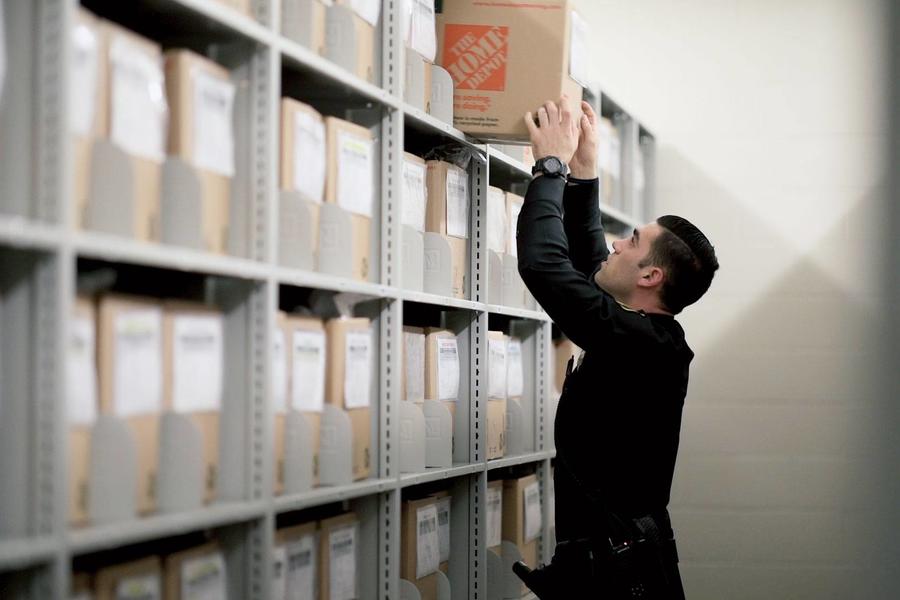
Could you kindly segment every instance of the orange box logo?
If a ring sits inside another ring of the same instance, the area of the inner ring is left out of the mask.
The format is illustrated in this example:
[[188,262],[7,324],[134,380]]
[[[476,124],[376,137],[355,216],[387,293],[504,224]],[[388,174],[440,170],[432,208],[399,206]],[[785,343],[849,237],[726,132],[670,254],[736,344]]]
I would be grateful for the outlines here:
[[506,86],[506,69],[508,50],[508,27],[493,25],[479,25],[445,24],[443,65],[451,75],[457,88],[490,91],[504,91]]

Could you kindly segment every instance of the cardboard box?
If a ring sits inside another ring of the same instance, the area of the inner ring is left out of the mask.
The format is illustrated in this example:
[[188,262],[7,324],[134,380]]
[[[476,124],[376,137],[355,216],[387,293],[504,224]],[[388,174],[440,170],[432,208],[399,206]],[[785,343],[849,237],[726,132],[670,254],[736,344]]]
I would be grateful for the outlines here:
[[[459,387],[459,375],[463,367],[460,363],[457,337],[454,332],[443,329],[427,328],[425,342],[425,399],[440,400],[447,408],[455,419],[456,405],[461,394]],[[442,367],[447,369],[448,377],[443,390],[441,384]],[[455,346],[456,378],[452,380],[454,365],[453,342],[457,342]],[[452,388],[456,387],[456,395],[452,394]],[[440,360],[443,355],[446,362]]]
[[[356,66],[355,75],[369,82],[375,83],[374,61],[375,47],[375,26],[360,15],[368,9],[372,12],[370,7],[364,6],[378,1],[376,0],[334,0],[335,5],[346,7],[352,11],[353,28],[356,41]],[[338,32],[329,30],[327,35],[333,35]],[[380,16],[380,2],[376,12]]]
[[470,198],[469,197],[468,173],[459,167],[443,161],[427,161],[427,178],[426,231],[441,234],[450,246],[452,289],[453,297],[465,299],[467,295],[468,251],[468,227]]
[[[422,600],[437,600],[437,572],[431,571],[418,577],[420,566],[424,569],[427,565],[418,565],[419,543],[419,516],[426,520],[421,525],[429,530],[421,532],[423,536],[435,536],[437,525],[437,508],[435,499],[431,496],[421,499],[403,501],[401,511],[401,550],[400,577],[414,584],[420,592]],[[439,567],[439,561],[437,556],[431,556],[434,560],[433,568]],[[438,549],[431,547],[429,551],[434,552]]]
[[402,202],[401,221],[402,225],[409,226],[420,232],[425,232],[427,201],[427,169],[425,161],[420,157],[404,151],[403,166],[403,180],[404,184]]
[[510,336],[507,341],[507,390],[508,400],[515,400],[521,402],[525,386],[525,371],[522,353],[522,340],[516,337]]
[[[305,524],[283,528],[275,531],[275,549],[280,552],[284,559],[282,574],[284,595],[273,595],[274,598],[314,598],[318,583],[319,542],[317,538],[316,522],[310,522]],[[306,583],[308,587],[304,588],[291,587],[302,582]]]
[[487,412],[487,460],[504,457],[506,448],[506,410],[507,406],[506,389],[506,346],[507,338],[502,332],[494,331],[488,331],[489,353],[488,377],[489,381]]
[[405,71],[404,100],[412,106],[426,112],[430,112],[430,108],[432,89],[432,64],[412,49],[407,49],[405,57]]
[[70,340],[67,357],[67,399],[69,438],[68,454],[69,474],[68,497],[70,526],[78,526],[86,524],[89,518],[88,505],[91,441],[91,434],[98,410],[97,375],[97,346],[96,342],[97,322],[94,304],[90,298],[78,297],[75,301],[73,318],[70,327]]
[[488,249],[502,255],[508,252],[510,234],[509,230],[510,226],[506,193],[500,188],[489,186],[487,197],[487,243]]
[[282,25],[281,32],[283,36],[308,48],[320,56],[326,56],[326,16],[327,6],[331,3],[324,0],[282,0],[281,8],[282,16]]
[[487,482],[487,492],[485,502],[485,532],[487,549],[493,551],[499,555],[501,554],[502,538],[503,500],[503,480],[496,480]]
[[[121,598],[138,598],[150,600],[162,600],[162,571],[159,557],[154,556],[135,561],[101,569],[96,573],[94,587],[94,600],[117,600]],[[122,592],[127,590],[127,594]]]
[[353,245],[352,249],[353,275],[357,280],[368,281],[370,276],[372,225],[376,202],[380,196],[375,187],[375,175],[376,161],[374,141],[370,129],[333,117],[325,117],[327,136],[328,162],[325,192],[325,201],[337,204],[351,214]]
[[[322,408],[327,397],[327,353],[330,343],[322,319],[292,315],[286,315],[284,322],[284,326],[288,335],[287,353],[289,381],[288,410],[300,412],[306,419],[311,431],[310,445],[313,456],[313,487],[319,484],[319,458],[321,434]],[[310,369],[310,361],[317,364],[314,368]]]
[[[165,55],[166,89],[170,110],[168,148],[171,155],[182,159],[195,168],[201,187],[201,227],[203,244],[208,251],[220,253],[227,253],[232,179],[236,168],[234,118],[233,112],[236,89],[230,78],[230,72],[218,64],[189,50],[168,50]],[[201,137],[195,136],[198,131],[206,133]]]
[[91,574],[83,572],[77,572],[72,574],[71,578],[70,593],[70,600],[96,600],[93,594],[94,587],[93,584],[93,578]]
[[351,420],[353,437],[353,475],[355,480],[368,478],[371,472],[371,416],[375,401],[371,393],[371,373],[376,367],[376,351],[369,318],[341,318],[329,320],[326,325],[327,341],[327,361],[326,402],[345,410]]
[[[540,500],[538,482],[535,474],[520,478],[503,481],[503,506],[502,529],[503,540],[511,542],[517,546],[524,562],[534,569],[538,562],[538,537],[527,538],[526,529],[526,512],[527,502],[536,502],[535,506],[540,510]],[[523,595],[527,590],[524,584],[521,589]],[[538,492],[536,497],[531,495],[536,488]],[[542,516],[538,515],[537,525],[541,522]],[[530,493],[526,499],[526,491]]]
[[438,526],[440,550],[441,557],[440,558],[439,570],[446,574],[449,572],[449,561],[451,553],[451,524],[452,526],[451,513],[452,498],[448,490],[442,490],[430,495],[437,505],[438,517]]
[[568,339],[563,338],[554,342],[555,384],[557,393],[561,393],[566,376],[568,362],[572,357],[573,361],[573,368],[574,370],[581,353],[581,349]]
[[[151,299],[106,294],[100,298],[98,305],[98,340],[97,353],[100,413],[118,416],[126,422],[133,436],[137,454],[137,471],[136,506],[139,514],[145,515],[155,511],[159,447],[159,419],[163,406],[163,314],[161,302]],[[139,378],[130,369],[139,364],[142,370]]]
[[218,483],[220,416],[223,402],[225,365],[224,360],[225,337],[224,316],[219,308],[197,303],[169,301],[164,304],[163,347],[164,401],[166,409],[185,415],[194,425],[202,436],[204,473],[204,501],[208,503],[215,499]]
[[[457,0],[444,3],[443,11],[438,20],[438,55],[440,64],[448,70],[455,82],[454,107],[454,125],[468,134],[487,139],[529,140],[523,117],[527,111],[534,111],[547,100],[555,100],[566,93],[580,115],[579,103],[582,97],[582,87],[570,74],[570,46],[575,48],[575,67],[583,69],[587,58],[583,27],[576,27],[576,39],[572,39],[571,3],[567,0],[547,0],[512,3],[488,3],[475,0]],[[584,22],[576,17],[576,25]]]
[[[164,560],[165,600],[189,600],[193,598],[229,598],[227,570],[223,554],[217,543],[209,543],[204,545],[169,555]],[[183,597],[182,590],[189,590],[189,595]]]
[[410,401],[418,403],[422,403],[426,397],[426,337],[424,328],[404,326],[403,331],[404,340],[403,353],[403,376],[401,380],[401,398],[405,401]]
[[[334,590],[336,597],[358,597],[359,584],[358,579],[359,540],[358,523],[355,513],[351,512],[320,521],[319,526],[320,535],[319,552],[320,577],[319,582],[320,600],[332,600],[332,588],[339,586],[341,589]],[[335,561],[341,561],[341,565],[334,565],[334,574],[332,574],[332,566]],[[352,573],[352,577],[347,577],[346,573]]]

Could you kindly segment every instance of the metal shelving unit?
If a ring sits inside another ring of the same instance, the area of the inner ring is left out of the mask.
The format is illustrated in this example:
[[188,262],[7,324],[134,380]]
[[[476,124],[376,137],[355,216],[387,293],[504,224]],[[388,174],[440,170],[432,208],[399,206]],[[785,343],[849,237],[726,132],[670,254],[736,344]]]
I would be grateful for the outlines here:
[[[67,598],[73,558],[206,529],[222,532],[231,579],[238,582],[230,598],[268,600],[275,520],[285,514],[344,502],[360,514],[363,557],[361,593],[365,600],[399,598],[400,508],[404,490],[443,481],[454,489],[453,545],[462,560],[451,569],[455,598],[486,599],[484,519],[488,473],[534,464],[545,500],[541,556],[549,558],[550,515],[546,498],[553,448],[550,432],[551,322],[543,310],[498,306],[487,298],[484,205],[488,184],[523,193],[531,174],[524,164],[403,102],[404,47],[400,32],[400,2],[382,1],[377,84],[370,83],[280,35],[279,0],[253,0],[253,18],[214,0],[136,0],[125,5],[111,0],[82,0],[100,16],[143,27],[140,32],[160,40],[216,45],[215,56],[244,82],[238,157],[242,164],[239,226],[242,240],[228,256],[160,244],[143,243],[103,233],[75,230],[69,180],[73,168],[68,129],[69,39],[77,0],[0,0],[10,38],[8,75],[24,83],[8,94],[0,127],[0,144],[22,149],[0,166],[0,389],[4,412],[0,425],[0,594],[5,598]],[[227,297],[229,339],[241,339],[241,347],[227,357],[228,387],[236,391],[221,426],[231,441],[225,497],[201,509],[71,530],[67,521],[66,402],[64,364],[79,265],[86,262],[193,277]],[[371,479],[295,495],[273,496],[269,385],[271,335],[281,292],[297,288],[323,290],[363,302],[376,302],[378,406],[373,412],[373,471]],[[287,85],[301,81],[320,103],[334,97],[350,114],[362,107],[379,132],[381,202],[375,227],[380,251],[372,281],[361,282],[280,266],[277,257],[278,212],[279,100]],[[398,228],[402,149],[452,143],[472,150],[469,294],[465,301],[401,288]],[[405,305],[411,303],[439,312],[460,328],[468,413],[460,459],[449,468],[402,474],[399,467],[400,348]],[[485,459],[487,331],[498,322],[520,334],[527,366],[526,447],[523,453],[491,461]],[[632,138],[624,152],[643,151],[646,180],[641,206],[653,207],[653,136],[628,115],[620,122]],[[604,217],[626,229],[635,226],[642,212],[603,206]]]

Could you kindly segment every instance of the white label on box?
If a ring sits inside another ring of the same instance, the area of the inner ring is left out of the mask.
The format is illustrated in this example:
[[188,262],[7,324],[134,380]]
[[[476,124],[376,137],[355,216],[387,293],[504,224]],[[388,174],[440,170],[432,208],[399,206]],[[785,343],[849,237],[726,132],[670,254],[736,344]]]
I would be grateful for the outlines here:
[[489,339],[489,398],[507,399],[507,344],[506,340],[494,339]]
[[337,202],[340,207],[347,211],[372,218],[374,200],[373,161],[373,141],[341,130],[338,134]]
[[542,526],[542,518],[539,483],[535,482],[525,487],[523,491],[524,513],[524,526],[525,542],[527,543],[535,539],[540,535]]
[[509,397],[521,397],[523,393],[524,381],[521,342],[517,339],[509,339],[507,346],[507,389]]
[[167,109],[161,56],[149,53],[122,35],[114,35],[110,48],[111,74],[111,138],[122,150],[131,155],[160,162],[164,159]]
[[416,513],[416,578],[420,579],[438,570],[439,564],[439,543],[437,517],[437,507],[433,505],[417,508]]
[[71,322],[69,350],[67,360],[67,386],[68,420],[71,425],[91,425],[97,418],[97,392],[95,349],[95,329],[93,320],[84,317],[76,316]]
[[612,136],[610,139],[610,172],[612,176],[618,180],[621,176],[621,139],[617,136]]
[[124,418],[161,412],[162,402],[162,348],[161,339],[162,321],[161,310],[156,308],[119,311],[115,318],[114,330],[115,340],[113,399],[114,415]]
[[70,121],[71,129],[75,134],[83,136],[90,133],[95,118],[97,99],[97,83],[100,56],[97,36],[92,28],[83,23],[75,23],[72,30],[72,71],[70,77]]
[[115,600],[160,600],[162,597],[161,593],[160,576],[157,574],[147,574],[149,575],[134,576],[126,577],[117,582],[115,593]]
[[438,400],[457,400],[459,393],[460,366],[457,341],[456,337],[449,338],[439,337],[437,341],[437,365],[438,387]]
[[353,600],[357,598],[356,587],[356,525],[350,525],[333,530],[329,536],[329,588],[331,600]]
[[372,340],[370,331],[361,332],[351,331],[346,333],[344,388],[344,405],[346,409],[362,408],[370,406],[371,370],[371,362]]
[[468,176],[467,172],[453,168],[448,168],[446,184],[447,212],[447,235],[467,239],[468,233],[469,195],[468,190]]
[[487,202],[487,237],[488,249],[500,253],[505,253],[508,239],[508,229],[506,205],[506,197],[504,191],[494,188],[489,188]]
[[195,166],[229,178],[234,175],[235,159],[233,113],[235,86],[231,81],[222,79],[196,67],[192,72],[193,90],[193,155]]
[[406,362],[405,370],[406,392],[405,401],[422,402],[425,398],[425,334],[404,332],[404,338]]
[[324,331],[307,331],[299,330],[293,332],[292,351],[292,400],[291,405],[294,410],[306,412],[322,412],[324,404],[324,387],[326,363],[326,337]]
[[589,39],[590,33],[588,23],[575,11],[570,11],[571,23],[569,63],[569,73],[572,79],[578,83],[583,87],[588,87],[590,76],[589,47]]
[[426,185],[426,168],[424,164],[404,159],[403,164],[403,179],[404,183],[402,205],[402,224],[415,228],[418,232],[424,232],[425,226],[426,200],[427,196]]
[[313,115],[303,111],[297,111],[294,116],[293,181],[294,188],[302,192],[306,198],[317,203],[323,203],[327,163],[326,132],[324,123]]
[[523,201],[519,199],[515,199],[510,203],[509,218],[509,254],[513,256],[517,256],[517,226],[519,215],[522,209]]
[[181,413],[215,411],[220,409],[222,402],[224,367],[224,324],[222,315],[186,315],[175,317],[173,325],[173,349],[172,353],[173,391],[172,403],[175,411]]
[[185,560],[182,566],[181,575],[181,600],[221,600],[227,597],[226,590],[226,577],[224,560],[220,551],[207,555]]
[[486,547],[491,548],[500,545],[502,541],[502,487],[487,487],[486,510]]
[[286,345],[286,332],[280,328],[275,328],[272,333],[273,338],[272,371],[272,387],[273,409],[276,414],[284,414],[287,410],[288,380]]
[[408,46],[414,50],[429,62],[433,62],[436,54],[436,28],[434,0],[412,0],[410,29]]
[[272,556],[273,566],[271,585],[271,598],[274,600],[283,600],[287,598],[286,563],[286,547],[282,545],[274,547]]
[[354,11],[361,17],[374,27],[377,25],[379,19],[381,7],[381,0],[351,0],[351,5]]
[[288,544],[287,549],[287,598],[294,600],[314,600],[316,589],[315,585],[316,567],[315,534],[307,534],[301,538]]
[[442,497],[437,500],[438,538],[439,536],[439,562],[442,563],[450,560],[450,525],[451,497]]

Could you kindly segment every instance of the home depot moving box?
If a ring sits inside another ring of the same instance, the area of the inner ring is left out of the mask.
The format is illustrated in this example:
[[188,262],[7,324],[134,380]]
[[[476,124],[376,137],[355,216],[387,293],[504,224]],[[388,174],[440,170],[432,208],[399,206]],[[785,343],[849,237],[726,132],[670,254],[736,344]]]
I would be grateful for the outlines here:
[[189,50],[180,49],[166,51],[166,89],[170,107],[169,126],[169,154],[182,159],[195,168],[201,187],[200,203],[202,243],[211,252],[223,253],[227,252],[232,180],[235,172],[235,138],[233,113],[236,89],[230,78],[229,71],[216,63]]
[[320,521],[319,526],[320,533],[319,548],[320,580],[319,579],[320,600],[330,600],[334,598],[357,598],[359,589],[358,580],[359,534],[357,516],[351,512]]
[[426,231],[441,234],[450,246],[450,268],[452,283],[452,296],[458,298],[465,298],[467,287],[468,247],[469,197],[468,174],[465,170],[444,161],[427,161],[427,180]]
[[217,543],[209,543],[201,546],[169,555],[164,559],[165,583],[165,600],[192,600],[196,598],[228,598],[228,578],[223,554]]
[[456,0],[443,3],[443,11],[438,21],[438,55],[441,65],[448,70],[454,81],[454,123],[462,131],[483,138],[528,141],[528,133],[523,118],[526,112],[534,111],[546,101],[568,94],[578,117],[586,66],[586,33],[583,20],[573,13],[569,0],[523,0],[514,3],[495,0]]
[[327,352],[330,343],[323,322],[319,318],[291,315],[286,315],[284,322],[288,336],[287,357],[289,368],[289,410],[298,412],[304,416],[309,426],[311,434],[309,442],[313,465],[313,486],[317,486],[319,481],[319,459],[322,413],[326,396],[326,374]]
[[137,598],[149,600],[163,600],[162,571],[159,558],[154,556],[132,562],[104,568],[98,571],[94,579],[94,600],[119,600],[123,598]]
[[99,378],[99,396],[100,412],[122,418],[132,434],[137,456],[136,473],[136,506],[139,514],[147,514],[155,510],[159,447],[159,419],[163,406],[163,314],[161,302],[151,299],[106,294],[100,298],[98,305],[98,345],[97,358]]
[[[372,224],[376,199],[380,197],[375,190],[375,166],[374,143],[371,131],[364,127],[333,117],[325,117],[327,135],[328,163],[325,192],[326,202],[335,203],[351,215],[352,229],[352,258],[354,278],[367,282],[370,276]],[[326,230],[320,235],[329,235]]]
[[488,383],[487,442],[487,460],[504,457],[506,448],[507,369],[507,338],[502,332],[494,331],[488,331]]
[[97,384],[97,349],[96,338],[97,326],[95,308],[91,298],[79,297],[75,302],[73,318],[70,324],[70,337],[67,356],[66,373],[66,391],[68,414],[69,438],[68,454],[69,474],[68,500],[69,504],[69,521],[71,525],[84,525],[88,519],[88,501],[91,445],[91,431],[97,415],[98,407]]
[[562,338],[554,342],[555,368],[555,383],[557,394],[562,391],[566,376],[569,359],[573,360],[572,368],[574,369],[581,354],[581,349],[567,338]]
[[402,505],[401,516],[401,562],[400,577],[414,584],[420,592],[422,600],[436,600],[438,580],[436,572],[439,568],[439,544],[436,500],[432,496],[422,499],[405,501]]
[[454,332],[442,329],[427,328],[425,344],[425,399],[441,401],[455,418],[456,404],[460,394],[459,386],[461,369],[457,336]]
[[401,398],[406,401],[422,403],[426,397],[425,371],[426,367],[426,337],[424,328],[404,326],[403,331],[404,340],[403,353],[403,373],[401,393]]
[[431,495],[437,506],[439,542],[439,570],[446,574],[448,573],[451,547],[451,510],[452,498],[448,490],[442,490]]
[[[356,64],[355,75],[369,82],[375,82],[374,62],[375,44],[375,28],[379,21],[381,4],[380,0],[334,0],[334,4],[344,6],[352,10],[353,25],[356,41]],[[337,31],[329,30],[327,36],[336,35]]]
[[369,318],[341,318],[329,320],[326,325],[327,339],[327,372],[326,401],[346,411],[352,423],[352,468],[355,481],[369,476],[371,469],[371,372],[375,368],[374,345]]
[[279,578],[281,582],[280,594],[273,589],[273,598],[299,598],[311,600],[316,598],[315,592],[317,588],[319,551],[315,521],[310,523],[278,529],[275,533],[275,551],[276,561],[282,565],[280,574],[276,571],[272,587],[275,588]]
[[224,384],[224,316],[219,309],[203,304],[171,301],[164,304],[164,395],[166,408],[189,418],[201,435],[203,453],[204,501],[208,503],[215,498],[218,481],[220,412],[222,407]]
[[492,551],[499,555],[501,554],[502,534],[503,505],[503,480],[488,481],[485,506],[485,525],[486,545],[487,549]]
[[[539,485],[535,474],[520,478],[503,481],[503,501],[502,534],[503,539],[516,545],[525,563],[530,566],[538,565],[538,538],[541,532],[542,520]],[[522,584],[520,596],[524,594],[529,590]]]
[[281,32],[283,36],[308,48],[320,56],[324,56],[326,52],[326,16],[327,6],[332,3],[328,0],[282,0],[281,6],[282,22]]

